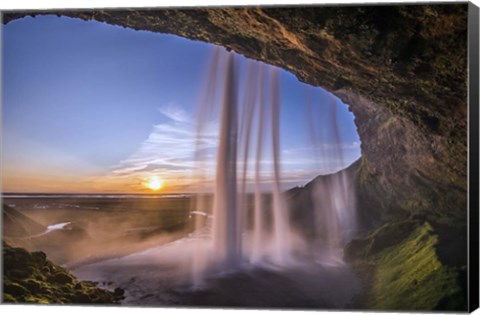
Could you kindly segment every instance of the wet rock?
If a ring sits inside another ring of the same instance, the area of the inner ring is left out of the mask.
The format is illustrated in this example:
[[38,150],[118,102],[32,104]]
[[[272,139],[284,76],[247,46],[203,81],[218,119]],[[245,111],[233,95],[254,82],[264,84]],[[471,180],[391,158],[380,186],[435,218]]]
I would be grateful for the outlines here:
[[115,298],[118,299],[123,299],[124,297],[125,290],[121,288],[115,288],[113,293]]
[[46,254],[43,252],[34,252],[31,254],[33,259],[38,265],[43,266],[45,264],[46,260]]
[[86,294],[82,292],[80,292],[76,294],[73,299],[75,303],[86,304],[84,303],[89,303],[91,302],[91,298]]
[[49,280],[56,283],[63,284],[69,284],[73,282],[73,278],[69,275],[65,273],[59,272],[61,273],[57,273],[52,276],[49,277]]
[[30,279],[24,282],[23,283],[24,287],[28,289],[31,293],[37,293],[41,292],[41,288],[42,286],[40,282]]
[[16,300],[11,294],[5,293],[3,296],[3,301],[1,302],[6,303],[13,303],[17,302]]
[[23,269],[18,269],[8,270],[6,267],[5,270],[9,277],[16,280],[24,279],[29,277],[31,273],[30,274],[29,270]]
[[5,293],[7,293],[13,296],[22,296],[28,294],[29,292],[27,289],[19,284],[15,283],[5,283],[4,285],[4,289]]

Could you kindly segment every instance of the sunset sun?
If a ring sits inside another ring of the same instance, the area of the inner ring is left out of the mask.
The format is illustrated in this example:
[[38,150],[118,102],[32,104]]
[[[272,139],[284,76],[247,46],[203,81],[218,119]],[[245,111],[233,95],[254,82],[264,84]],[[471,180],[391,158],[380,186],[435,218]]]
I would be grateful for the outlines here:
[[157,176],[151,176],[144,182],[144,186],[154,191],[161,189],[163,187],[164,181]]

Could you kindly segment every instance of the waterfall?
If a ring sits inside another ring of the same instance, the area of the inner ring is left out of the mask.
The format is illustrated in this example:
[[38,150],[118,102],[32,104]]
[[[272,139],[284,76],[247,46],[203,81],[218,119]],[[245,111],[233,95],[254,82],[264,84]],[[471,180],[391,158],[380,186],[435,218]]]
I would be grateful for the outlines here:
[[[350,174],[340,171],[339,172],[317,178],[313,183],[313,188],[311,192],[311,197],[314,210],[315,226],[319,242],[319,249],[322,253],[323,259],[341,261],[341,250],[346,242],[350,240],[356,228],[356,201],[354,188],[350,179]],[[314,110],[310,93],[307,97],[307,119],[311,141],[317,160],[323,160],[332,159],[342,165],[344,161],[343,151],[341,147],[342,142],[337,111],[339,106],[332,95],[327,102],[323,101]]]
[[279,94],[278,71],[274,68],[272,68],[271,83],[271,134],[273,161],[274,176],[273,185],[273,224],[274,222],[273,234],[275,253],[274,259],[277,264],[284,265],[288,260],[291,249],[289,220],[285,201],[283,200],[280,187],[281,178],[280,177],[279,135],[280,131],[279,120],[280,105]]
[[[262,179],[261,174],[261,162],[263,150],[263,138],[265,133],[266,111],[266,105],[263,86],[260,86],[259,97],[259,103],[257,106],[259,110],[257,125],[257,137],[255,161],[255,168],[254,201],[253,231],[252,242],[252,248],[250,258],[251,263],[257,263],[261,260],[262,250],[264,247],[264,232],[265,228],[264,223],[264,214],[262,210],[264,206],[262,201],[263,197],[261,189],[261,183]],[[259,76],[260,80],[260,84],[264,83],[264,67],[262,66]]]
[[231,268],[237,263],[240,256],[240,249],[237,230],[243,228],[237,224],[237,142],[238,130],[236,78],[234,58],[233,54],[228,54],[225,67],[225,82],[223,100],[221,107],[221,115],[220,136],[217,157],[216,178],[214,199],[213,242],[215,259],[218,264],[226,268]]
[[[207,237],[198,238],[192,264],[192,282],[200,287],[206,274],[233,271],[246,265],[251,266],[262,264],[283,267],[295,262],[296,241],[300,238],[291,222],[288,203],[282,190],[281,130],[280,119],[281,105],[279,76],[278,69],[253,61],[239,61],[236,55],[217,48],[214,53],[197,118],[197,141],[195,158],[197,162],[195,174],[199,187],[192,210],[213,214],[211,221],[197,217],[195,226],[196,232],[203,230]],[[354,220],[351,213],[354,209],[353,191],[347,174],[337,174],[315,182],[312,192],[316,229],[321,240],[319,250],[329,251],[341,248],[346,236],[346,231],[354,229]],[[342,161],[341,139],[338,128],[335,105],[329,104],[327,110],[323,111],[323,120],[335,120],[316,128],[317,117],[314,113],[312,101],[309,95],[306,106],[308,127],[317,160],[324,158],[326,150],[321,143],[327,128],[335,146],[335,157]],[[208,166],[209,158],[203,153],[202,140],[208,123],[213,120],[218,122],[218,142],[214,172],[209,184]],[[238,64],[246,64],[246,73]]]

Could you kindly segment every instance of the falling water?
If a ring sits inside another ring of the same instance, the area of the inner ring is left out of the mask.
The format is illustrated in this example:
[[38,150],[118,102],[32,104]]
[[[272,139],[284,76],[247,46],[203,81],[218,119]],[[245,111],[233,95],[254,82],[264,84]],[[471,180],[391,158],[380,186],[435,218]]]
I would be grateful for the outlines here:
[[[247,83],[245,86],[242,121],[240,136],[243,141],[243,158],[242,185],[240,193],[241,199],[240,211],[239,218],[241,227],[246,220],[245,214],[249,211],[248,205],[247,184],[248,180],[247,175],[250,154],[250,144],[253,124],[253,120],[256,108],[257,95],[258,77],[260,74],[260,82],[263,82],[263,67],[259,70],[258,63],[250,63],[247,75]],[[259,132],[257,147],[256,180],[255,198],[254,237],[254,253],[251,258],[253,261],[258,259],[261,248],[262,230],[261,226],[262,222],[261,215],[261,211],[259,179],[261,150],[261,145],[262,133]],[[259,124],[264,118],[263,110],[260,109]],[[241,238],[242,231],[239,231]]]
[[[191,209],[213,214],[213,222],[201,224],[197,218],[196,230],[208,228],[209,238],[199,241],[194,254],[192,270],[194,284],[201,285],[205,273],[230,271],[245,265],[270,264],[280,267],[288,265],[295,261],[296,241],[299,237],[291,222],[288,206],[281,188],[282,178],[280,147],[280,113],[281,109],[279,75],[277,69],[249,60],[246,74],[242,72],[235,54],[226,52],[218,48],[214,54],[204,98],[199,108],[197,131],[197,145],[196,152],[199,186],[204,185],[202,192],[198,194],[194,205],[198,209]],[[316,181],[312,193],[316,228],[319,241],[319,249],[329,253],[341,248],[349,232],[354,229],[354,212],[355,204],[348,174],[339,173]],[[343,162],[340,136],[338,129],[335,105],[329,104],[327,110],[322,110],[323,120],[334,120],[317,128],[319,119],[311,111],[313,105],[311,99],[307,103],[308,118],[311,137],[317,159],[325,158],[327,149],[320,144],[328,129],[338,161]],[[208,120],[215,117],[220,122],[215,174],[213,180],[214,185],[209,189],[207,183],[207,158],[202,155],[201,140]],[[271,165],[266,165],[265,161],[271,161]],[[214,202],[208,202],[210,197]]]
[[[314,182],[311,194],[314,210],[315,226],[322,254],[322,258],[331,261],[341,261],[341,250],[347,241],[351,239],[356,228],[356,204],[354,188],[350,179],[351,175],[344,171],[339,172],[317,178]],[[329,101],[320,103],[315,114],[312,102],[311,93],[307,97],[307,119],[311,140],[317,159],[325,161],[331,158],[340,165],[344,165],[344,159],[337,111],[338,105],[332,95]]]
[[240,250],[237,229],[242,228],[237,225],[237,206],[236,202],[237,198],[237,136],[238,130],[236,78],[234,58],[233,54],[228,54],[225,69],[225,83],[223,101],[221,107],[221,120],[219,146],[217,156],[216,181],[214,200],[213,242],[216,262],[221,266],[228,269],[234,266],[240,256]]
[[[217,82],[217,76],[220,54],[220,50],[216,49],[212,57],[211,65],[206,82],[207,84],[204,89],[204,94],[199,105],[197,130],[196,128],[195,157],[196,165],[194,177],[198,180],[201,186],[208,181],[207,167],[208,165],[208,158],[205,154],[203,146],[202,136],[208,132],[206,122],[212,118],[213,105],[215,101],[214,96],[215,86]],[[208,220],[208,216],[204,218],[199,215],[195,215],[194,220],[194,229],[196,234],[192,265],[192,284],[197,288],[204,286],[204,281],[203,277],[208,264],[208,247],[205,243],[202,237],[202,232],[207,229]],[[199,190],[193,200],[191,212],[208,213],[210,208],[209,203],[209,194],[205,191],[201,191],[206,187],[199,187]]]
[[280,105],[279,94],[278,71],[274,68],[272,68],[271,83],[271,117],[272,121],[271,126],[271,132],[273,159],[274,178],[273,183],[273,219],[274,227],[273,232],[274,236],[275,262],[278,264],[283,265],[287,262],[291,247],[289,236],[290,234],[289,220],[285,203],[282,197],[280,186],[280,171],[279,148],[279,132],[280,134],[279,117]]
[[[262,255],[262,250],[264,247],[264,215],[262,212],[263,207],[261,187],[261,164],[263,144],[262,141],[264,136],[265,128],[266,103],[265,100],[263,87],[261,87],[259,94],[259,105],[258,103],[259,112],[257,124],[257,141],[256,145],[255,168],[254,205],[254,212],[252,246],[250,261],[257,264],[260,260]],[[262,66],[259,76],[260,78],[260,84],[264,83],[264,67]]]

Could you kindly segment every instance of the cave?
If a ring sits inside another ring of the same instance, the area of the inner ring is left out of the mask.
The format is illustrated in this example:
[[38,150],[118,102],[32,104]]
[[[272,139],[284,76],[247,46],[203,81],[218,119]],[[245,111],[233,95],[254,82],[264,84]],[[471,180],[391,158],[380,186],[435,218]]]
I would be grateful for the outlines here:
[[[264,7],[159,9],[107,9],[4,12],[3,24],[27,16],[54,14],[87,20],[94,20],[137,30],[166,33],[223,46],[249,58],[280,67],[294,74],[301,82],[326,89],[344,102],[354,114],[356,127],[361,140],[361,159],[344,171],[354,175],[361,222],[366,235],[373,230],[389,224],[400,231],[392,237],[405,238],[415,229],[428,223],[439,239],[436,252],[443,264],[456,270],[465,294],[466,284],[468,211],[468,113],[468,90],[476,84],[468,81],[468,23],[474,8],[470,4],[450,4],[363,6]],[[360,255],[354,249],[345,252],[353,260]],[[449,299],[439,301],[438,308],[448,307]],[[359,246],[370,239],[355,240]]]
[[[356,118],[355,122],[362,142],[362,161],[358,171],[367,187],[364,197],[373,203],[380,194],[383,200],[374,207],[379,215],[403,215],[420,214],[439,222],[444,216],[459,224],[465,224],[467,179],[467,4],[450,5],[361,7],[263,8],[236,8],[159,10],[151,9],[54,11],[55,14],[90,20],[90,19],[139,30],[174,34],[196,40],[209,42],[226,47],[247,57],[281,67],[296,75],[300,81],[327,89],[349,105]],[[37,15],[43,12],[6,13],[4,17],[4,24],[26,15]],[[442,23],[451,23],[451,27],[444,28]],[[399,27],[399,23],[405,23],[406,27]]]

